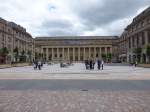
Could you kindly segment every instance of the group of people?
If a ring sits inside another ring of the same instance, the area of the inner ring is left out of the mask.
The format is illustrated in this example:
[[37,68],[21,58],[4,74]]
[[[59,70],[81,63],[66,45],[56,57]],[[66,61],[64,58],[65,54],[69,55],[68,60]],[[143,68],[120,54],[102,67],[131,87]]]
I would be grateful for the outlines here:
[[[87,70],[94,70],[95,64],[96,61],[92,59],[88,59],[90,60],[85,60],[85,66]],[[102,69],[103,71],[104,65],[104,61],[100,59],[97,59],[97,68],[98,70]]]
[[43,66],[43,63],[40,61],[35,61],[33,62],[34,70],[39,69],[37,70],[41,70]]

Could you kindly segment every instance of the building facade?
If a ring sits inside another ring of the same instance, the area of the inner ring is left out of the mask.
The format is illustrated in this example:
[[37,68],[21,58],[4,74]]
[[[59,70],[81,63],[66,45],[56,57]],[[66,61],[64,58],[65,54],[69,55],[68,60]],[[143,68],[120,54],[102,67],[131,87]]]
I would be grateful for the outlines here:
[[118,42],[120,55],[119,56],[121,61],[129,62],[130,63],[135,63],[133,62],[137,61],[141,63],[148,63],[149,58],[146,52],[147,50],[147,46],[150,45],[150,7],[148,8],[136,17],[134,18],[132,23],[126,27],[125,31],[123,33],[119,39],[119,44]]
[[[28,61],[32,60],[34,56],[34,40],[31,35],[27,32],[26,33],[26,29],[21,26],[16,24],[17,23],[9,22],[1,18],[0,19],[0,51],[1,49],[0,58],[0,63],[8,63],[13,62]],[[7,50],[7,56],[4,56],[4,54],[3,49]]]
[[92,58],[92,59],[101,58],[105,58],[105,61],[111,61],[106,59],[109,55],[111,59],[111,55],[116,56],[116,55],[113,50],[116,50],[116,45],[118,38],[119,37],[113,36],[74,36],[75,37],[69,36],[71,37],[67,36],[65,37],[39,37],[35,38],[35,45],[36,49],[35,51],[37,55],[41,54],[42,58],[47,61],[81,61]]

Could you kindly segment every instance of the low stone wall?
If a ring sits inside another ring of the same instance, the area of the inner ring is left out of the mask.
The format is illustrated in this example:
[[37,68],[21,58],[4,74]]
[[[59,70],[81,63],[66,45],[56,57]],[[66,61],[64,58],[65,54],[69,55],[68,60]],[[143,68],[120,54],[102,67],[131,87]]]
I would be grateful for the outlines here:
[[150,64],[139,64],[138,67],[150,68]]
[[17,63],[15,64],[6,64],[0,65],[0,69],[8,68],[15,67],[20,67],[32,65],[29,63]]

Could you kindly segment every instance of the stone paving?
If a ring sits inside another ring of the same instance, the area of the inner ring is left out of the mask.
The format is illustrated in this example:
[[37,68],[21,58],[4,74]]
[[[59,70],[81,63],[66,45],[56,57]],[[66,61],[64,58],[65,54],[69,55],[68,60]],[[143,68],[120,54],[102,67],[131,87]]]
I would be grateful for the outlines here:
[[133,91],[118,91],[114,92],[106,91],[101,91],[97,90],[95,91],[91,90],[87,91],[76,91],[72,90],[66,91],[36,91],[31,90],[25,91],[11,91],[7,90],[9,91],[1,91],[0,94],[0,112],[150,112],[150,91],[139,91],[141,92]]
[[139,80],[150,80],[150,68],[144,68],[129,66],[105,66],[103,72],[101,69],[99,72],[95,66],[95,70],[85,70],[85,68],[84,64],[80,63],[77,63],[73,65],[75,66],[71,66],[67,68],[60,68],[60,65],[58,64],[53,65],[49,66],[45,65],[43,69],[41,71],[37,70],[33,70],[33,67],[31,66],[21,67],[17,67],[4,69],[0,69],[0,79],[118,79]]

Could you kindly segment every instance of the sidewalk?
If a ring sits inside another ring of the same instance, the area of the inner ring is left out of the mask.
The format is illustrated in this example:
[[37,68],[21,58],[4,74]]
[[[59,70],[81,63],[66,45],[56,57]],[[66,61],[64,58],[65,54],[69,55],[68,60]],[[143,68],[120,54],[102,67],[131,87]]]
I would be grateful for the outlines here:
[[85,66],[82,64],[76,64],[73,66],[68,67],[70,68],[60,68],[58,63],[57,65],[47,66],[45,65],[43,69],[41,71],[37,70],[33,70],[33,68],[32,66],[18,67],[4,69],[0,69],[0,79],[83,79],[87,80],[92,79],[98,80],[102,79],[109,80],[150,80],[150,69],[148,68],[144,68],[128,66],[105,66],[103,71],[95,69],[96,70],[85,70]]

